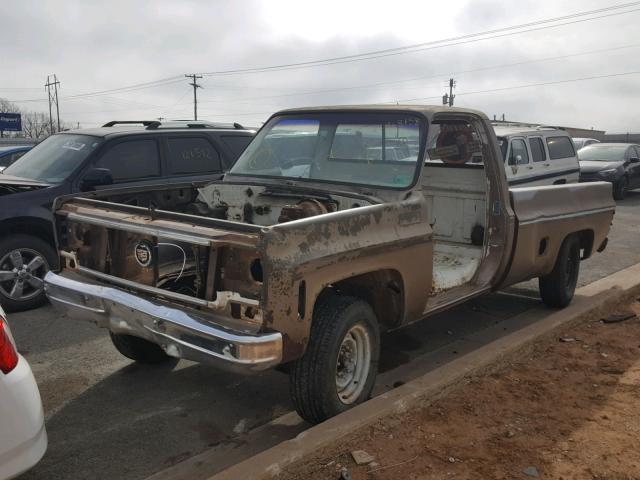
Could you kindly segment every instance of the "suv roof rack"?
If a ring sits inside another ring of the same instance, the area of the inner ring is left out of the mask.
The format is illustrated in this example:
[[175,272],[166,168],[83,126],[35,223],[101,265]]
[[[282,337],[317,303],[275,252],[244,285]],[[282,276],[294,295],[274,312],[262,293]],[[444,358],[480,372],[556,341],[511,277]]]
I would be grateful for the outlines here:
[[110,127],[123,124],[138,124],[144,126],[147,130],[163,128],[182,128],[205,129],[209,128],[214,129],[245,129],[245,127],[239,123],[235,122],[231,124],[216,123],[207,121],[185,120],[171,120],[164,122],[155,120],[145,121],[146,120],[136,121],[133,120],[129,121],[110,121],[103,125],[103,127]]
[[565,130],[565,127],[547,125],[541,124],[535,124],[520,122],[511,122],[507,121],[493,120],[491,122],[492,126],[513,127],[518,127],[530,129],[535,130],[542,130],[546,129],[551,130]]
[[111,127],[116,125],[125,124],[140,124],[148,128],[150,127],[153,128],[160,125],[162,122],[155,120],[144,120],[140,121],[130,120],[125,121],[111,121],[106,123],[101,127]]

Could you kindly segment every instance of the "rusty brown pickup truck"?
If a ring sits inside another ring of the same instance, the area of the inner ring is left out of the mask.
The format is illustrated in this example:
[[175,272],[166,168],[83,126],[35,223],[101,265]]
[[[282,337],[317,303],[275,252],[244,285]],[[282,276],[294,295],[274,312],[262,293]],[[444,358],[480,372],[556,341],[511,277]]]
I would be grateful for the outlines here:
[[290,374],[291,396],[300,416],[317,423],[369,398],[376,377],[381,333],[418,321],[472,298],[529,279],[538,278],[543,303],[560,309],[572,301],[581,261],[604,249],[615,209],[610,183],[591,183],[509,189],[501,153],[487,116],[469,109],[396,105],[310,108],[281,111],[270,118],[222,181],[140,189],[135,205],[118,202],[114,192],[59,199],[55,206],[57,237],[63,270],[46,276],[46,291],[51,302],[70,316],[108,328],[117,350],[138,362],[157,362],[181,357],[247,374],[280,365]]

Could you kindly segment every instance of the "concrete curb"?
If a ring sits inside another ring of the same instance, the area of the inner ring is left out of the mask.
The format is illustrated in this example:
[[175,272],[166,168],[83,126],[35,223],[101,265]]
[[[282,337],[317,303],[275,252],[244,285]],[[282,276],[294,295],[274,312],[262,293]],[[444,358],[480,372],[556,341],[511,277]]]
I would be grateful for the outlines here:
[[208,478],[208,480],[267,479],[278,475],[284,468],[309,456],[364,427],[371,425],[381,418],[401,413],[419,404],[424,404],[442,395],[458,384],[463,378],[480,375],[494,369],[530,348],[538,341],[554,335],[560,330],[602,314],[606,310],[623,302],[640,292],[640,263],[576,290],[576,298],[569,307],[552,313],[540,321],[507,335],[477,349],[393,390],[376,397],[340,415],[300,433],[297,437],[283,442]]

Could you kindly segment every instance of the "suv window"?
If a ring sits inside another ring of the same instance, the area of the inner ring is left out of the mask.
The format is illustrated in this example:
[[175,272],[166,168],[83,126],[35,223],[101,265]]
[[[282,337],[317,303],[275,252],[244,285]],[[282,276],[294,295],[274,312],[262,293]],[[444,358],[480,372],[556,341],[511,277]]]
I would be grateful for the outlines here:
[[168,139],[168,169],[170,175],[177,174],[208,173],[222,171],[220,157],[218,152],[209,141],[201,137],[176,137]]
[[108,168],[111,172],[115,183],[122,182],[149,177],[155,177],[160,176],[160,167],[158,147],[155,140],[148,139],[144,140],[125,141],[117,144],[107,151],[97,162],[98,167]]
[[511,143],[511,152],[510,150],[508,165],[520,165],[529,163],[529,158],[525,142],[521,139],[514,139]]
[[247,146],[251,141],[253,137],[252,136],[236,135],[226,135],[220,137],[223,142],[231,149],[234,155],[234,161],[244,151]]
[[541,138],[530,138],[529,141],[533,161],[537,162],[546,161],[546,154],[543,143]]
[[566,158],[575,156],[575,151],[572,142],[569,137],[563,136],[556,137],[549,137],[546,139],[550,158],[551,160]]

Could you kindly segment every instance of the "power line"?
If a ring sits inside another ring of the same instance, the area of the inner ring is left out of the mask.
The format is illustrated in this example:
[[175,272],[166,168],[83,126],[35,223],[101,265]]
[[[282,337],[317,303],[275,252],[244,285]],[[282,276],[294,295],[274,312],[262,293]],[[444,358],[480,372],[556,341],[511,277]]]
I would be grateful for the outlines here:
[[[581,19],[513,32],[509,30],[516,30],[538,25],[543,25],[573,18],[582,17],[626,8],[640,5],[640,1],[614,5],[594,10],[578,12],[571,14],[480,32],[388,49],[366,52],[359,54],[263,67],[219,71],[202,73],[206,76],[243,74],[244,73],[261,73],[299,68],[306,68],[367,60],[433,49],[470,43],[485,40],[563,26],[640,11],[640,9],[634,9]],[[173,76],[157,80],[111,89],[93,92],[87,92],[67,97],[65,99],[95,96],[111,93],[132,91],[174,84],[179,82],[179,76]],[[24,100],[12,100],[17,103],[36,102],[46,99],[26,99]],[[509,32],[498,35],[493,35],[502,32]]]
[[[640,9],[634,9],[581,19],[572,21],[512,32],[511,30],[516,30],[538,25],[543,25],[573,18],[582,17],[626,8],[640,5],[640,1],[614,5],[594,10],[578,12],[571,14],[496,29],[410,45],[345,56],[263,67],[219,71],[202,73],[206,76],[225,75],[233,75],[247,73],[260,73],[301,68],[307,68],[353,62],[404,54],[433,49],[470,43],[474,42],[568,25],[640,11]],[[60,98],[68,99],[77,98],[85,98],[119,92],[123,93],[143,89],[170,85],[180,82],[178,75],[161,79],[110,89],[92,92],[87,92]],[[23,100],[11,100],[16,103],[39,102],[47,99],[25,99]],[[509,32],[498,35],[493,35],[502,32]]]
[[[631,71],[629,72],[624,72],[568,79],[511,86],[490,89],[456,93],[456,96],[462,96],[496,92],[552,85],[594,80],[606,78],[626,76],[640,74],[640,71]],[[271,115],[276,109],[266,112],[246,112],[224,113],[205,113],[206,116],[213,117],[247,116],[258,115]],[[440,99],[443,98],[439,95],[434,96],[420,97],[388,101],[382,101],[379,103],[398,103],[420,101]],[[84,112],[87,113],[102,113],[100,112]]]
[[[573,18],[586,16],[640,5],[640,2],[632,2],[616,5],[594,10],[578,12],[563,16],[550,18],[496,29],[410,45],[388,49],[366,52],[358,54],[292,63],[262,67],[208,72],[202,74],[206,76],[225,75],[232,75],[246,73],[260,73],[298,68],[305,68],[367,60],[389,56],[409,53],[431,49],[474,42],[494,38],[567,25],[635,12],[640,10],[635,9],[587,18],[541,27],[500,35],[493,35],[498,33],[521,29],[534,26],[557,22]],[[487,36],[492,35],[484,38],[476,38]],[[470,41],[466,39],[474,39]]]
[[[456,94],[457,96],[481,94],[484,93],[491,93],[510,90],[544,86],[568,83],[593,80],[607,78],[617,77],[640,74],[640,70],[638,71],[633,71],[583,77],[561,80],[519,85],[514,86],[502,87],[491,89],[466,92],[460,92]],[[420,97],[408,99],[395,100],[387,103],[406,102],[429,100],[441,97],[437,96],[432,96],[430,97]]]
[[[138,84],[112,89],[93,92],[88,92],[62,97],[59,98],[67,100],[81,98],[88,98],[97,96],[101,96],[117,92],[122,93],[126,93],[143,89],[161,87],[170,85],[182,82],[181,77],[176,77],[178,78],[170,81],[166,79]],[[32,99],[12,100],[13,102],[20,103],[40,102],[47,100],[44,98],[36,98]],[[176,78],[175,76],[170,78]]]
[[[601,79],[606,78],[634,75],[640,74],[640,71],[631,71],[629,72],[623,72],[568,79],[511,86],[492,89],[456,93],[456,96],[498,92],[511,90],[568,83]],[[273,111],[270,112],[254,112],[234,113],[220,114],[222,113],[206,114],[208,116],[233,116],[270,115],[274,113]],[[434,96],[395,100],[379,102],[382,103],[398,103],[429,100],[442,99],[441,95]]]
[[300,92],[274,95],[250,97],[238,97],[224,100],[220,99],[214,100],[201,100],[200,103],[252,102],[256,100],[282,98],[297,96],[311,95],[369,88],[392,85],[396,84],[444,77],[448,75],[460,76],[465,74],[529,64],[564,59],[579,56],[610,52],[619,50],[639,47],[640,43],[620,46],[583,52],[535,59],[503,64],[493,65],[464,70],[444,72],[405,79],[343,87],[338,87],[329,89],[311,90]]

